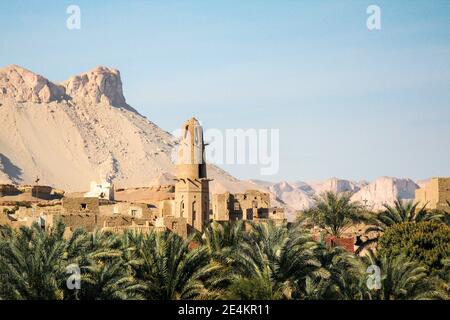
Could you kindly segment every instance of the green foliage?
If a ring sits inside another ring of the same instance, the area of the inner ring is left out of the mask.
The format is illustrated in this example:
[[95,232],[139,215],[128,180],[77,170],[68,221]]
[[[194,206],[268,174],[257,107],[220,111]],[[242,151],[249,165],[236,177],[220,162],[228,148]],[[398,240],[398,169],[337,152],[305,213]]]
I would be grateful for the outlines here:
[[345,230],[349,228],[352,224],[367,221],[368,217],[364,212],[363,206],[358,202],[351,202],[351,193],[340,193],[338,194],[328,191],[316,198],[316,205],[311,209],[304,211],[298,222],[303,223],[301,222],[309,221],[318,226],[326,230],[330,234],[339,238]]
[[314,254],[314,250],[318,244],[311,240],[309,233],[297,228],[289,230],[286,224],[278,226],[270,222],[263,224],[253,224],[250,232],[246,235],[245,240],[238,245],[232,255],[227,258],[231,263],[232,276],[235,281],[241,282],[241,277],[254,279],[260,285],[265,284],[267,296],[288,298],[297,297],[302,294],[302,287],[306,277],[315,274],[320,268],[320,263]]
[[369,298],[370,294],[365,283],[367,274],[365,273],[366,267],[362,260],[347,252],[342,247],[328,247],[321,245],[316,250],[316,254],[321,264],[322,269],[324,273],[313,277],[309,277],[305,285],[305,299],[331,299],[350,300],[355,299],[359,300]]
[[442,220],[442,215],[435,212],[431,212],[426,209],[425,206],[418,208],[418,202],[414,203],[413,201],[403,201],[398,199],[394,202],[394,206],[392,206],[385,204],[384,205],[385,210],[381,213],[379,215],[377,219],[376,224],[379,228],[383,230],[398,223],[409,222],[432,221]]
[[73,260],[76,249],[77,251],[75,238],[70,242],[65,241],[63,237],[64,231],[64,226],[58,223],[52,231],[48,232],[42,230],[36,223],[30,228],[21,227],[17,232],[3,226],[1,230],[0,247],[0,277],[2,280],[1,297],[7,299],[20,299],[31,300],[38,299],[42,300],[51,299],[62,299],[64,296],[64,291],[61,284],[65,282],[65,267]]
[[197,234],[196,240],[201,243],[207,247],[210,254],[216,259],[220,259],[221,256],[225,256],[227,252],[231,251],[238,246],[240,242],[244,240],[245,231],[243,221],[238,221],[234,223],[225,223],[213,222],[209,224],[205,231],[202,235]]
[[393,256],[389,256],[383,253],[379,253],[375,256],[371,250],[369,250],[369,255],[364,257],[364,259],[367,265],[374,265],[380,268],[380,281],[381,285],[379,289],[371,291],[371,299],[384,300],[405,300],[428,299],[449,299],[449,295],[444,289],[444,282],[442,278],[431,276],[427,273],[427,268],[423,263],[411,259],[404,254]]
[[17,207],[22,207],[31,208],[32,206],[30,201],[17,201],[16,204]]
[[96,300],[94,299],[107,300],[141,299],[144,286],[139,280],[134,277],[133,271],[126,254],[130,248],[123,245],[122,239],[110,233],[99,232],[95,232],[85,236],[85,247],[84,252],[80,253],[78,262],[82,267],[82,284],[80,292],[76,292],[76,299],[81,299]]
[[174,233],[166,232],[162,233],[151,233],[147,235],[142,235],[133,239],[136,246],[135,253],[140,262],[133,265],[135,272],[144,283],[145,287],[144,294],[145,298],[158,300],[179,299],[212,298],[215,294],[207,289],[208,281],[214,273],[218,278],[221,265],[210,263],[210,258],[207,247],[201,246],[195,249],[189,249],[189,245],[192,239],[184,240]]
[[418,223],[410,222],[406,222],[395,225],[387,229],[381,237],[379,241],[380,254],[384,254],[389,257],[394,257],[403,254],[412,259],[422,262],[431,269],[440,269],[443,267],[441,261],[442,259],[450,257],[450,227],[442,223],[435,221],[423,221]]
[[[402,201],[401,199],[397,199],[392,206],[384,204],[384,210],[371,218],[367,221],[372,225],[365,230],[366,236],[372,232],[376,232],[381,235],[386,230],[391,227],[401,223],[408,222],[435,221],[443,221],[446,216],[439,211],[428,211],[424,206],[418,209],[418,202],[414,203],[413,201]],[[378,236],[361,244],[357,252],[358,253],[371,244],[378,242],[379,238]]]
[[267,277],[252,277],[248,278],[242,277],[236,277],[230,285],[227,290],[226,299],[237,300],[276,300],[285,298],[281,289],[282,288],[273,289],[271,278]]
[[3,209],[3,213],[6,215],[11,215],[15,213],[19,208],[20,207],[16,206],[12,208],[5,208]]
[[[383,251],[377,256],[370,252],[369,257],[361,258],[336,247],[329,248],[311,239],[310,233],[299,225],[290,227],[286,224],[276,225],[272,223],[249,224],[249,228],[244,228],[243,223],[212,223],[203,234],[184,239],[170,232],[152,232],[148,234],[129,232],[119,235],[106,232],[88,233],[78,228],[68,238],[63,224],[59,223],[49,230],[43,230],[36,224],[29,228],[24,227],[17,230],[5,227],[0,227],[0,299],[99,299],[106,300],[129,299],[351,299],[390,299],[449,298],[448,257],[441,260],[442,268],[434,270],[431,276],[425,265],[404,255],[397,255],[392,259]],[[66,284],[67,278],[66,267],[72,264],[79,265],[81,272],[81,289],[71,291]],[[372,264],[380,266],[382,287],[378,290],[370,290],[366,284],[368,275],[365,270]]]

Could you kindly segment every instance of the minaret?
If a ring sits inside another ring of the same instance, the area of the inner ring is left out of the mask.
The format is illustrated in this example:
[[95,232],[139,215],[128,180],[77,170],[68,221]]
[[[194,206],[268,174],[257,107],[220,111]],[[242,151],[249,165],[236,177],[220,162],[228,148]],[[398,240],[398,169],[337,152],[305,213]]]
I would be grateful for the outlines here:
[[202,232],[205,225],[209,220],[209,179],[207,179],[206,166],[204,154],[205,147],[202,128],[197,119],[193,118],[184,123],[181,132],[182,135],[178,151],[177,168],[177,176],[175,188],[175,217],[179,217],[186,218],[188,225],[192,228]]

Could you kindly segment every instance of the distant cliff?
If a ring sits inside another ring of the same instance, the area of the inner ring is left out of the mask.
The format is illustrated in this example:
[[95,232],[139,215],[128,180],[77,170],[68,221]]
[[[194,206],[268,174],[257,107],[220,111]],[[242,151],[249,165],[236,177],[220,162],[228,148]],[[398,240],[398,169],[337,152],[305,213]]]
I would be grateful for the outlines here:
[[260,181],[252,181],[257,185],[266,187],[289,206],[299,210],[307,209],[314,205],[315,201],[315,197],[326,191],[331,191],[336,193],[345,192],[349,192],[353,194],[352,201],[359,201],[369,209],[374,210],[379,210],[383,208],[383,203],[392,204],[398,198],[406,200],[412,200],[415,196],[415,190],[420,187],[413,181],[407,178],[381,177],[369,183],[365,181],[359,182],[341,179],[333,178],[324,181],[314,182],[305,182],[301,181],[295,182],[288,182],[284,181],[277,183],[271,183]]
[[[0,126],[0,182],[31,183],[39,176],[41,184],[47,184],[70,191],[83,191],[88,189],[91,180],[107,179],[114,180],[115,185],[121,187],[147,186],[162,181],[166,183],[172,182],[168,177],[175,175],[175,167],[171,160],[171,152],[176,143],[171,135],[141,115],[133,108],[127,104],[123,93],[120,72],[115,69],[104,67],[97,67],[85,73],[75,76],[59,84],[53,83],[42,76],[15,65],[10,65],[0,70],[0,118],[2,122]],[[208,175],[214,179],[211,188],[213,192],[242,191],[254,185],[238,180],[219,168],[211,165],[208,169]],[[187,119],[179,119],[180,125]]]

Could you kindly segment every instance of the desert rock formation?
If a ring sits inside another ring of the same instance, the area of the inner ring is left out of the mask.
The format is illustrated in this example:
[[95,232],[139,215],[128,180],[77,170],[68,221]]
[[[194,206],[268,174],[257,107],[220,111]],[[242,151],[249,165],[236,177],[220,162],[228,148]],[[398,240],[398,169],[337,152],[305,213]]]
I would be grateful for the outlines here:
[[366,186],[352,196],[353,200],[362,202],[369,208],[373,210],[379,210],[383,208],[383,203],[386,203],[390,205],[398,198],[405,200],[414,200],[415,196],[415,190],[420,187],[415,182],[410,179],[404,179],[388,177],[380,177]]
[[[60,84],[55,84],[43,77],[18,66],[12,65],[0,70],[0,118],[2,122],[0,129],[0,183],[34,183],[35,177],[40,177],[40,183],[62,188],[70,192],[88,190],[90,181],[103,179],[114,180],[116,187],[135,187],[169,183],[175,174],[175,167],[171,158],[172,151],[177,142],[173,136],[139,114],[127,104],[122,91],[122,84],[119,71],[111,68],[99,67],[80,75],[72,77]],[[213,180],[211,187],[212,192],[243,192],[246,188],[255,186],[247,182],[241,182],[216,166],[210,165],[207,172]]]
[[64,95],[65,89],[61,86],[55,85],[43,77],[30,71],[16,65],[10,65],[0,70],[0,100],[8,99],[9,98],[19,103],[31,102],[38,103],[49,103],[61,99]]
[[65,89],[66,94],[70,97],[77,103],[93,105],[98,104],[105,104],[117,107],[130,108],[126,103],[125,98],[123,94],[120,73],[118,70],[105,67],[95,67],[97,68],[83,74],[74,76],[61,84]]
[[288,206],[300,210],[308,209],[315,204],[315,197],[326,191],[331,191],[337,193],[344,192],[348,192],[352,193],[352,200],[359,201],[369,209],[377,211],[383,208],[384,203],[392,205],[397,198],[404,200],[413,200],[415,196],[415,190],[419,187],[415,182],[410,179],[405,178],[381,177],[370,183],[365,181],[357,182],[348,180],[333,178],[323,181],[305,182],[301,181],[293,182],[288,182],[284,181],[277,183],[273,183],[262,181],[252,180],[253,183],[267,188]]

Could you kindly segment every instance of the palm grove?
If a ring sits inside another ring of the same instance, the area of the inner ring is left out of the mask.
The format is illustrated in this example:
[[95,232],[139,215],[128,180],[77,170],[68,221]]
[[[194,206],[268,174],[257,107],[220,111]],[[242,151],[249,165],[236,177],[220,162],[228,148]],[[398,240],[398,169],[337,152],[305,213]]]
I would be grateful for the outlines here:
[[[295,223],[278,225],[271,224],[211,223],[202,234],[195,234],[186,240],[170,232],[155,232],[143,234],[129,232],[119,235],[106,232],[89,233],[79,228],[68,237],[64,235],[65,226],[60,223],[50,230],[42,230],[37,224],[15,230],[8,227],[0,227],[0,299],[218,299],[442,299],[450,299],[450,229],[447,212],[429,211],[414,204],[397,201],[380,213],[369,213],[358,203],[350,202],[350,195],[327,192],[317,198],[315,207],[299,214],[299,218]],[[309,227],[314,224],[330,235],[339,237],[354,223],[368,224],[367,232],[374,232],[378,235],[362,242],[356,254],[349,253],[338,246],[326,246],[322,241],[313,241]],[[68,285],[69,274],[67,268],[71,265],[79,266],[81,277],[79,290]],[[380,269],[377,288],[368,285],[368,267],[376,265]]]

